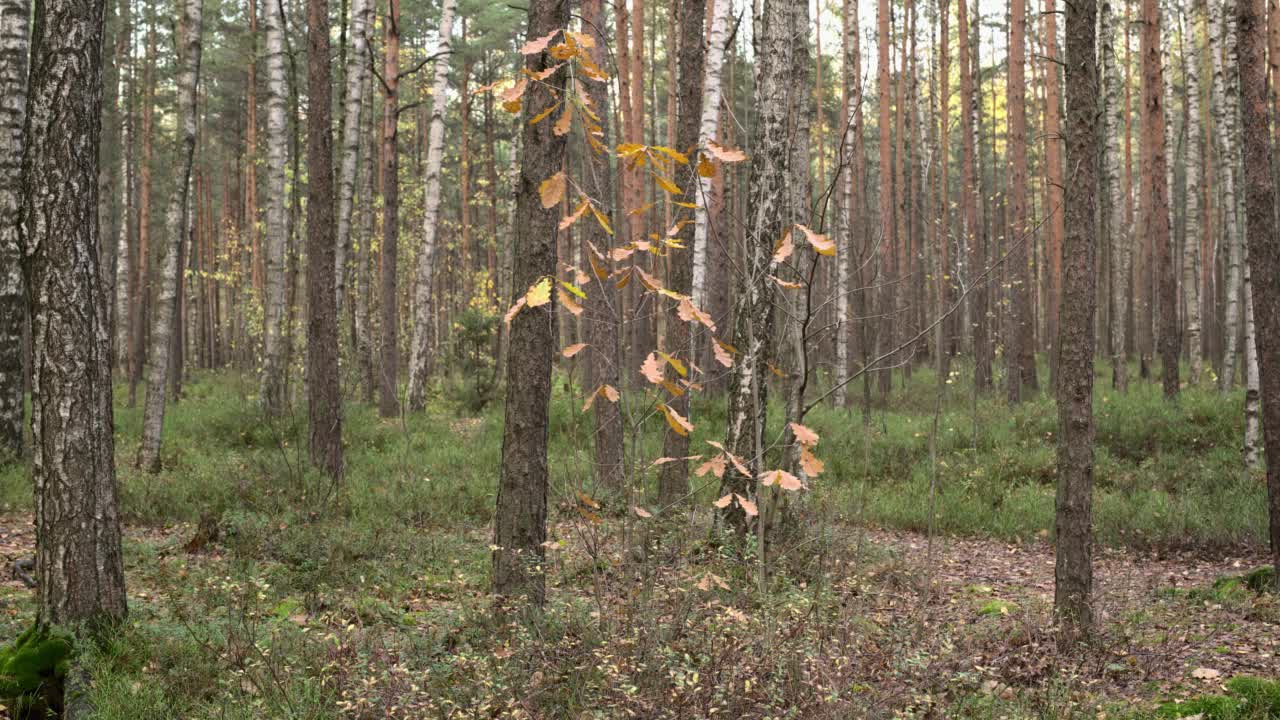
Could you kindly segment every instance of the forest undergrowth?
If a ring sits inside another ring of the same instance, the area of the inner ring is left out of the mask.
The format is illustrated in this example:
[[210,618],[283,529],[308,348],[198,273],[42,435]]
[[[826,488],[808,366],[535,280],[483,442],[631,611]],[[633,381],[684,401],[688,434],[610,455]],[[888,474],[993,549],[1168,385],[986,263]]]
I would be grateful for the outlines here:
[[[94,700],[102,718],[786,718],[929,717],[1011,718],[1280,717],[1280,686],[1246,678],[1280,678],[1280,601],[1230,578],[1260,566],[1266,546],[1265,486],[1240,470],[1241,397],[1187,387],[1177,404],[1164,402],[1156,386],[1136,382],[1127,395],[1114,393],[1099,375],[1096,514],[1101,631],[1091,645],[1069,656],[1056,653],[1049,629],[1053,593],[1054,408],[1045,394],[1012,410],[952,382],[939,406],[935,377],[920,368],[911,383],[869,412],[818,407],[806,423],[822,436],[827,472],[799,496],[800,526],[769,543],[762,576],[758,542],[735,543],[713,521],[714,484],[694,477],[695,498],[665,512],[648,500],[656,469],[637,459],[626,496],[594,488],[590,476],[590,427],[573,373],[558,374],[550,421],[551,501],[547,609],[538,617],[494,614],[490,598],[491,520],[501,439],[501,408],[477,411],[450,380],[439,381],[427,412],[387,422],[359,403],[347,404],[348,475],[337,496],[306,463],[305,412],[268,423],[254,408],[255,380],[232,374],[196,376],[171,411],[160,474],[133,470],[142,416],[117,393],[116,423],[130,608],[129,622],[91,658]],[[29,470],[18,466],[0,474],[0,549],[11,561],[31,553]],[[31,591],[11,580],[0,589],[4,633],[15,637],[34,615]],[[657,458],[662,418],[637,407],[629,450],[634,458]],[[723,404],[712,395],[693,406],[695,448],[724,428]]]

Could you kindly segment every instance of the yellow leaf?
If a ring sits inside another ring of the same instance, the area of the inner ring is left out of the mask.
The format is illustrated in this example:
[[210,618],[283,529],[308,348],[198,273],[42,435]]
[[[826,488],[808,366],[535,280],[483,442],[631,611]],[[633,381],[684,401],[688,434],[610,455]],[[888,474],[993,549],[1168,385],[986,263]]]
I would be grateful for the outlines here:
[[[562,280],[558,281],[564,289],[576,296],[584,300],[587,298],[586,294],[577,286],[572,283]],[[581,279],[586,276],[582,273],[578,273],[580,281],[585,282],[590,280],[588,276],[585,281]]]
[[530,120],[528,124],[531,125],[535,125],[548,117],[562,104],[558,102],[546,110],[540,113]]
[[747,159],[747,156],[740,150],[726,148],[712,141],[708,141],[707,145],[707,149],[714,157],[722,162],[730,163],[739,162]]
[[835,256],[835,243],[824,235],[816,233],[809,228],[800,224],[795,225],[803,232],[807,241],[814,249],[819,254],[825,256]]
[[619,157],[624,157],[634,155],[644,150],[644,145],[632,143],[624,143],[617,146],[616,150]]
[[659,407],[662,411],[669,425],[673,431],[682,436],[687,436],[695,427],[685,418],[680,415],[666,404],[660,404]]
[[664,352],[659,351],[659,355],[682,377],[687,377],[687,369],[683,363],[678,359]]
[[819,441],[819,437],[815,432],[803,425],[793,422],[789,424],[797,443],[804,446],[811,446],[816,445]]
[[691,209],[697,209],[698,206],[694,203],[691,203],[679,201],[673,201],[673,204],[680,207]]
[[571,358],[587,347],[587,343],[577,343],[567,347],[562,350],[562,356],[566,358]]
[[685,165],[689,164],[689,158],[684,154],[672,148],[663,146],[654,146],[653,149],[666,155],[676,162]]
[[522,104],[521,100],[517,99],[502,102],[502,107],[505,111],[511,114],[516,114],[520,112],[522,108]]
[[593,255],[588,257],[592,270],[598,280],[603,280],[608,277],[608,273],[606,269],[600,265],[595,256]]
[[591,208],[594,217],[598,223],[607,234],[612,235],[613,233],[612,229],[606,217],[597,209],[593,205]]
[[654,177],[658,185],[666,192],[673,195],[680,195],[683,191],[670,180],[660,174],[654,173]]
[[576,492],[576,494],[579,500],[585,505],[594,509],[600,509],[600,504],[592,498],[580,490]]
[[620,279],[615,282],[615,287],[619,289],[625,288],[630,282],[632,275],[631,269],[627,268],[618,272]]
[[551,279],[544,277],[529,288],[525,296],[527,307],[532,308],[538,307],[546,304],[550,302],[551,290]]
[[573,113],[573,104],[565,105],[565,109],[553,127],[553,134],[558,137],[567,134],[571,129]]
[[580,219],[587,211],[590,207],[590,202],[584,199],[575,210],[572,214],[567,216],[560,221],[558,230],[566,230]]
[[584,310],[582,306],[568,293],[562,289],[558,291],[558,297],[562,306],[574,316],[580,316]]
[[655,384],[659,384],[664,380],[662,369],[662,365],[659,361],[656,353],[651,352],[642,363],[640,370],[641,374],[651,383]]
[[600,387],[598,391],[601,395],[611,402],[618,402],[620,395],[617,389],[610,385],[605,384]]
[[541,52],[548,46],[550,42],[561,30],[557,29],[544,36],[526,42],[520,49],[520,53],[526,55],[531,55]]
[[672,382],[664,379],[661,383],[661,386],[669,392],[674,397],[681,397],[685,392],[685,390]]
[[699,161],[697,167],[697,172],[700,177],[711,178],[715,176],[717,171],[716,166],[708,159],[706,155],[700,155]]
[[792,239],[790,230],[786,230],[775,246],[772,258],[772,262],[776,264],[780,264],[786,261],[791,255],[794,249],[794,245]]
[[800,460],[801,468],[807,477],[817,477],[825,470],[825,463],[812,454],[808,447],[802,447]]
[[563,171],[561,171],[543,181],[539,186],[539,190],[542,206],[545,208],[551,208],[560,203],[564,195],[567,183],[567,179]]

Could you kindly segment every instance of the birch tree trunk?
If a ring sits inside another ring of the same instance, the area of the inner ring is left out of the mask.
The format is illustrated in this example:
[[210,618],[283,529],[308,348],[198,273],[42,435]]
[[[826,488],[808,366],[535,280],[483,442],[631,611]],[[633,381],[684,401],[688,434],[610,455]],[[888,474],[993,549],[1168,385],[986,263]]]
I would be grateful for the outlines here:
[[[776,274],[778,264],[773,257],[774,245],[788,228],[786,206],[789,195],[788,111],[791,93],[806,93],[808,88],[794,88],[788,59],[793,45],[790,2],[782,0],[763,0],[756,55],[759,77],[753,102],[759,113],[753,134],[749,197],[754,199],[746,221],[747,236],[734,316],[733,344],[737,349],[729,384],[726,448],[745,461],[752,477],[758,476],[762,459],[764,420],[767,403],[767,378],[763,376],[772,330],[774,283],[769,277]],[[731,467],[724,475],[720,494],[733,493],[746,497],[754,494],[750,478]],[[741,535],[747,530],[749,518],[733,503],[721,511],[726,523]]]
[[21,268],[20,221],[25,112],[26,108],[28,38],[30,10],[29,0],[0,0],[0,463],[23,452],[24,387],[23,332],[26,315],[26,300]]
[[[1270,542],[1274,567],[1280,567],[1280,463],[1273,460],[1280,456],[1280,279],[1274,272],[1280,265],[1280,242],[1276,230],[1274,182],[1269,161],[1273,150],[1270,142],[1266,75],[1263,0],[1239,0],[1239,79],[1243,92],[1243,148],[1245,155],[1256,160],[1245,165],[1245,205],[1250,263],[1259,270],[1251,291],[1259,328],[1257,333],[1261,399],[1264,413],[1263,426],[1267,457],[1267,478]],[[1273,585],[1280,592],[1280,574]]]
[[116,367],[127,369],[129,353],[129,308],[131,267],[130,263],[129,243],[132,218],[132,177],[130,171],[130,161],[132,153],[132,86],[130,80],[132,68],[131,22],[130,16],[131,0],[120,0],[120,25],[116,58],[120,60],[118,98],[120,118],[120,155],[117,180],[120,200],[120,218],[115,255],[115,278],[112,287],[115,308],[113,321]]
[[440,37],[433,66],[432,100],[428,142],[424,197],[423,241],[418,251],[414,297],[414,322],[410,353],[408,386],[407,390],[409,410],[417,412],[426,407],[426,382],[431,370],[431,359],[433,280],[438,228],[444,134],[444,115],[446,107],[451,40],[455,0],[444,0],[439,33]]
[[1242,163],[1238,145],[1239,82],[1236,70],[1238,65],[1236,53],[1235,12],[1236,3],[1245,0],[1209,0],[1209,49],[1212,61],[1213,73],[1211,112],[1214,122],[1212,136],[1218,139],[1218,164],[1222,169],[1221,175],[1224,223],[1222,242],[1227,250],[1227,271],[1225,293],[1224,352],[1219,380],[1219,388],[1226,392],[1234,384],[1240,329],[1241,266],[1243,241],[1238,226],[1237,174]]
[[1192,0],[1183,63],[1186,86],[1184,93],[1188,122],[1186,130],[1186,198],[1185,203],[1186,229],[1182,261],[1182,283],[1186,338],[1189,348],[1190,382],[1193,386],[1199,384],[1203,370],[1199,285],[1200,243],[1200,176],[1203,159],[1202,140],[1203,136],[1200,120],[1200,54],[1197,47],[1198,33],[1199,2]]
[[[712,6],[702,85],[701,113],[697,141],[698,147],[706,147],[707,143],[716,140],[722,93],[722,74],[728,19],[732,4],[731,0],[709,0]],[[700,308],[707,309],[707,265],[709,234],[709,217],[707,204],[712,200],[712,178],[698,176],[693,249],[692,294],[694,304]]]
[[384,91],[381,148],[382,162],[381,168],[383,203],[382,239],[380,253],[379,302],[380,306],[379,413],[382,418],[397,416],[401,408],[398,395],[399,337],[398,272],[399,208],[398,151],[400,12],[400,0],[388,0],[384,23]]
[[341,136],[342,140],[340,167],[338,177],[337,234],[335,248],[335,298],[338,317],[341,317],[347,278],[347,259],[351,246],[352,211],[361,144],[362,111],[369,68],[368,47],[368,34],[373,25],[374,0],[352,0],[350,29],[351,45],[346,57]]
[[[362,219],[361,234],[358,240],[357,289],[354,325],[356,353],[362,379],[365,401],[372,404],[376,395],[377,381],[373,359],[373,331],[371,305],[373,290],[373,244],[375,236],[375,176],[374,113],[373,92],[367,92],[368,113],[364,113],[362,137],[361,215]],[[365,61],[371,68],[372,59],[366,57]]]
[[1122,392],[1127,392],[1128,382],[1127,366],[1125,361],[1126,333],[1130,300],[1130,288],[1129,284],[1132,243],[1130,219],[1121,178],[1121,163],[1120,134],[1125,125],[1125,109],[1121,99],[1122,81],[1115,49],[1115,30],[1112,0],[1103,0],[1100,12],[1100,33],[1102,45],[1103,82],[1105,96],[1104,105],[1105,179],[1107,190],[1108,228],[1110,232],[1110,280],[1111,322],[1109,326],[1113,387]]
[[160,451],[168,382],[171,369],[170,355],[177,316],[178,290],[181,251],[189,223],[189,202],[190,180],[196,142],[196,97],[201,61],[203,0],[181,0],[181,14],[178,20],[177,38],[178,74],[176,79],[178,132],[175,150],[178,172],[166,216],[166,236],[151,338],[142,437],[136,465],[150,472],[160,470]]
[[1059,440],[1057,447],[1058,479],[1056,501],[1055,616],[1059,626],[1061,644],[1068,647],[1090,632],[1093,624],[1092,596],[1092,503],[1095,431],[1093,409],[1096,291],[1096,225],[1099,93],[1096,60],[1096,0],[1074,0],[1066,3],[1066,139],[1065,156],[1068,173],[1064,199],[1065,220],[1063,298],[1060,324],[1057,397]]
[[[54,625],[85,621],[92,626],[117,622],[127,614],[116,489],[110,338],[107,306],[98,265],[98,171],[102,69],[103,0],[46,0],[36,4],[29,79],[21,218],[25,278],[32,304],[33,370],[33,413],[37,599],[39,618]],[[27,16],[14,4],[3,15],[6,42],[18,34],[14,15]]]
[[[833,403],[838,407],[846,407],[848,403],[849,354],[852,334],[850,313],[851,301],[851,265],[861,258],[861,252],[854,252],[855,242],[866,244],[859,231],[862,226],[861,188],[862,168],[862,131],[860,62],[858,0],[845,0],[842,15],[843,55],[842,59],[843,131],[841,162],[841,227],[844,242],[836,257],[836,321],[836,365],[834,378],[837,388]],[[857,283],[862,273],[853,272],[853,282]]]
[[285,279],[285,250],[288,239],[286,205],[286,158],[289,139],[286,121],[286,87],[284,49],[284,35],[287,24],[283,0],[266,0],[265,15],[266,34],[267,106],[267,201],[265,231],[264,285],[265,289],[264,316],[264,352],[260,396],[264,411],[269,415],[276,415],[282,412],[286,404],[287,343],[284,337],[286,290]]
[[1243,274],[1244,293],[1245,372],[1246,386],[1244,411],[1245,417],[1245,426],[1243,454],[1246,479],[1260,466],[1260,458],[1261,418],[1259,365],[1257,347],[1256,326],[1252,293],[1251,269],[1247,249]]

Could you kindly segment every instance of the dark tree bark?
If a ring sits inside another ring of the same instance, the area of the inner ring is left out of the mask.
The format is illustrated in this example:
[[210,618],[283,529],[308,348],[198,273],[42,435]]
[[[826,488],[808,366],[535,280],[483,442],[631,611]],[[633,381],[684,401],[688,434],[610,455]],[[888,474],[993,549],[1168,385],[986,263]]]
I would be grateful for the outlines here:
[[1023,400],[1023,388],[1034,391],[1037,386],[1034,346],[1034,307],[1031,294],[1032,286],[1029,228],[1027,201],[1028,172],[1027,167],[1027,130],[1025,92],[1025,46],[1026,12],[1025,0],[1011,0],[1011,12],[1008,90],[1010,176],[1009,181],[1011,232],[1006,242],[1011,244],[1008,259],[1010,273],[1011,327],[1006,339],[1006,357],[1008,401],[1013,405]]
[[[502,461],[495,516],[494,594],[505,597],[525,596],[533,605],[542,606],[545,596],[543,565],[545,559],[546,507],[548,482],[547,441],[552,362],[556,354],[556,312],[554,302],[521,310],[510,323]],[[514,237],[513,292],[520,295],[542,278],[556,277],[556,252],[559,232],[556,208],[543,208],[538,185],[561,170],[565,157],[565,138],[554,134],[552,123],[529,124],[529,120],[553,106],[555,100],[549,92],[535,85],[526,93],[522,123],[522,156],[516,202]],[[529,4],[527,38],[532,40],[568,26],[570,0],[532,0]],[[557,63],[547,50],[526,57],[525,69],[537,73]],[[559,95],[564,90],[567,72],[562,69],[543,81]]]
[[1096,60],[1096,0],[1075,0],[1066,4],[1066,167],[1070,170],[1064,190],[1065,217],[1063,299],[1059,321],[1057,398],[1059,421],[1059,440],[1057,448],[1058,479],[1055,528],[1056,532],[1055,611],[1066,646],[1088,633],[1092,623],[1092,506],[1094,421],[1093,410],[1096,292],[1096,210],[1098,194],[1098,121],[1099,83]]
[[382,134],[382,156],[383,232],[380,260],[379,300],[380,304],[379,413],[382,418],[394,417],[399,413],[398,384],[399,334],[399,300],[397,286],[399,225],[398,138],[399,32],[400,0],[389,0],[384,26],[385,34],[383,85],[384,95],[384,110]]
[[[677,97],[678,108],[675,147],[684,152],[697,145],[702,111],[702,85],[704,62],[703,25],[705,14],[705,0],[679,0],[677,23],[679,30]],[[684,295],[693,293],[694,225],[691,221],[680,229],[678,237],[685,249],[671,252],[668,282],[671,290]],[[659,502],[665,507],[689,493],[688,463],[685,459],[663,464],[659,480]],[[691,360],[691,339],[689,323],[683,322],[672,309],[667,319],[666,351],[686,362]],[[689,455],[689,437],[668,426],[664,440],[663,455],[670,458],[682,458]],[[677,177],[684,192],[683,202],[697,204],[698,179],[691,165],[677,167],[680,173]],[[683,417],[689,417],[690,398],[687,392],[677,397],[669,398],[668,404]],[[669,379],[674,383],[680,382],[673,369],[668,369]]]
[[26,315],[26,302],[20,263],[21,251],[19,242],[21,172],[22,168],[26,98],[29,4],[28,0],[0,0],[0,462],[19,456],[23,450],[24,391],[23,332]]
[[338,324],[335,294],[335,221],[331,119],[331,86],[328,2],[324,0],[308,0],[308,92],[309,102],[307,134],[308,193],[307,214],[307,379],[311,462],[337,482],[343,475],[342,410],[338,368]]
[[[1267,461],[1267,479],[1270,538],[1274,567],[1280,568],[1280,460],[1280,372],[1280,276],[1274,270],[1280,266],[1280,239],[1276,233],[1274,181],[1267,161],[1245,162],[1245,199],[1246,231],[1260,375],[1260,388],[1264,413],[1263,426]],[[1264,61],[1265,29],[1262,0],[1239,0],[1238,5],[1239,69],[1242,92],[1242,140],[1244,157],[1256,159],[1270,158],[1272,151],[1268,126],[1267,68]],[[1276,576],[1276,588],[1280,591],[1280,576]]]
[[[613,282],[594,277],[584,289],[586,293],[584,330],[589,346],[587,350],[594,390],[606,384],[617,389],[619,385],[621,349],[619,338],[621,323],[620,297]],[[602,486],[617,490],[621,488],[625,478],[623,433],[623,421],[618,403],[597,396],[593,409],[595,428],[594,450],[596,479]],[[598,166],[589,167],[583,182],[585,190],[604,205],[602,209],[612,226],[616,227],[611,210],[615,197],[613,178],[607,156],[597,159]],[[607,41],[601,0],[585,0],[583,4],[584,31],[596,40],[596,47],[592,52],[593,61],[605,68]],[[601,123],[601,134],[598,139],[605,148],[611,147],[609,128],[610,107],[607,83],[589,82],[587,92],[597,114],[607,120]],[[582,233],[584,242],[589,242],[602,252],[608,254],[612,240],[599,224],[588,220]],[[496,235],[496,214],[491,209],[491,222]],[[486,137],[492,141],[491,127],[486,124]]]
[[21,230],[25,277],[32,305],[34,358],[33,401],[35,507],[39,618],[52,623],[117,621],[127,614],[116,495],[111,372],[111,346],[107,306],[98,265],[98,169],[101,111],[103,0],[49,0],[37,3],[32,36]]
[[1152,246],[1155,264],[1163,390],[1167,398],[1175,397],[1179,390],[1178,364],[1181,343],[1177,317],[1177,293],[1171,248],[1167,161],[1165,153],[1165,113],[1163,91],[1163,70],[1161,52],[1161,15],[1156,0],[1143,0],[1143,43],[1142,47],[1144,143],[1146,158],[1144,190],[1148,193],[1144,208],[1143,226]]

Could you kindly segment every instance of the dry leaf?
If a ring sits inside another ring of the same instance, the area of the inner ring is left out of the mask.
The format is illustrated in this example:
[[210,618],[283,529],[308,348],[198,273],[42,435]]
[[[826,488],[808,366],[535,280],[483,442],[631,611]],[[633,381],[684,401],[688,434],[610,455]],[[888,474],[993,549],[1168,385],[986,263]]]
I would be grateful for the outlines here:
[[733,496],[732,494],[726,494],[713,503],[714,506],[721,509],[725,508],[729,505],[732,500]]
[[526,42],[520,49],[520,53],[524,55],[529,55],[536,54],[543,51],[548,46],[550,42],[561,30],[557,29],[544,36]]
[[577,343],[567,347],[562,350],[562,356],[566,358],[571,358],[587,347],[587,343]]
[[662,411],[670,427],[678,434],[682,436],[686,436],[695,428],[689,421],[667,405],[661,403],[659,407]]
[[813,478],[818,476],[825,470],[825,464],[812,453],[808,447],[802,447],[800,461],[802,469],[806,476]]
[[567,183],[567,179],[563,171],[561,171],[543,181],[539,187],[539,192],[543,208],[551,208],[560,203],[563,198]]
[[730,163],[744,161],[748,157],[740,150],[726,148],[712,141],[707,141],[707,149],[711,155],[723,162]]
[[651,352],[642,364],[640,370],[641,374],[651,383],[656,384],[660,384],[664,378],[662,370],[662,364],[660,363],[656,353]]
[[740,495],[735,494],[734,496],[738,502],[739,506],[741,507],[748,517],[753,517],[758,515],[758,510],[756,504]]
[[819,436],[810,429],[803,425],[794,422],[789,425],[798,443],[805,446],[811,446],[816,445],[819,441]]

